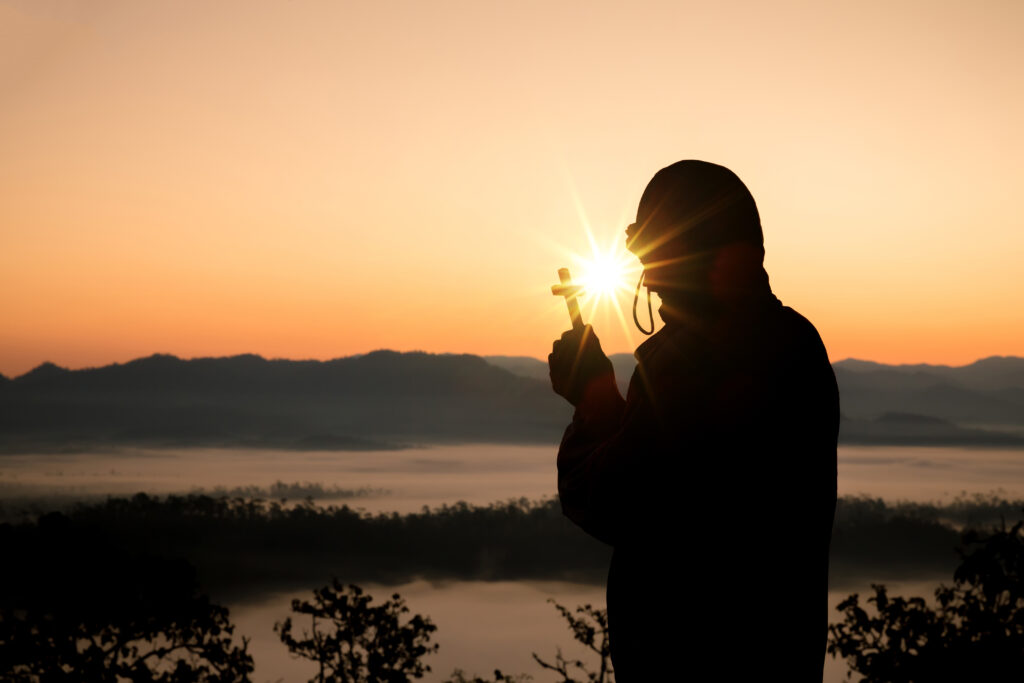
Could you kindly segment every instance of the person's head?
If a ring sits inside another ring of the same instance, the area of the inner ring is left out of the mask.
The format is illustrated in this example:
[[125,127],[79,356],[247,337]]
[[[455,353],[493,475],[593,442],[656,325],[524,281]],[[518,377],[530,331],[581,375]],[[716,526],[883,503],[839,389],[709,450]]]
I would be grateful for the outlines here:
[[758,210],[750,192],[739,178],[725,167],[697,160],[683,160],[657,171],[647,186],[640,201],[635,222],[627,228],[627,247],[643,262],[645,284],[665,301],[684,306],[693,301],[708,303],[727,299],[732,294],[752,289],[759,284],[750,280],[763,277],[763,237]]

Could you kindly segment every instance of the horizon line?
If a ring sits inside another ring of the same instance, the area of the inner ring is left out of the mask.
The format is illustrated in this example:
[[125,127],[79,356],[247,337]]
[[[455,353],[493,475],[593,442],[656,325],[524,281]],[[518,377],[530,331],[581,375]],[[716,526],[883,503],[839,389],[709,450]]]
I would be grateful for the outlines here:
[[[290,362],[314,362],[323,363],[363,357],[376,353],[393,353],[401,355],[420,354],[430,356],[471,356],[483,359],[493,358],[528,359],[545,364],[545,360],[534,356],[514,354],[484,354],[465,352],[432,352],[416,349],[402,351],[389,348],[378,348],[365,352],[327,358],[304,358],[270,357],[258,353],[248,352],[217,356],[210,355],[185,357],[165,352],[155,352],[148,355],[136,357],[123,362],[115,361],[102,365],[88,365],[76,367],[63,366],[48,360],[43,361],[24,373],[8,376],[0,372],[0,377],[13,381],[49,366],[64,371],[71,372],[95,370],[124,365],[155,358],[165,358],[188,362],[202,360],[221,360],[250,357],[267,362],[281,361]],[[995,354],[978,358],[971,362],[959,365],[928,363],[887,363],[853,357],[830,361],[833,366],[843,363],[860,363],[892,368],[914,367],[956,369],[969,367],[985,361],[1015,359],[1024,360],[1023,356]],[[608,357],[620,355],[634,355],[629,352],[613,352]]]

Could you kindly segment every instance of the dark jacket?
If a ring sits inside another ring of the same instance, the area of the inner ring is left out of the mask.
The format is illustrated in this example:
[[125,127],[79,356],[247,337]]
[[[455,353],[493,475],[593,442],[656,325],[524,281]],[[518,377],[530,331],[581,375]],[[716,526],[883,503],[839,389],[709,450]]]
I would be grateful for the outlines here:
[[607,587],[613,661],[619,683],[654,680],[682,680],[699,666],[711,666],[709,680],[758,680],[775,673],[790,681],[820,681],[826,641],[828,550],[836,498],[836,443],[839,414],[836,381],[819,334],[806,319],[768,294],[703,319],[675,318],[636,351],[637,365],[624,402],[607,378],[586,392],[563,439],[558,456],[559,492],[564,513],[589,534],[615,547]]

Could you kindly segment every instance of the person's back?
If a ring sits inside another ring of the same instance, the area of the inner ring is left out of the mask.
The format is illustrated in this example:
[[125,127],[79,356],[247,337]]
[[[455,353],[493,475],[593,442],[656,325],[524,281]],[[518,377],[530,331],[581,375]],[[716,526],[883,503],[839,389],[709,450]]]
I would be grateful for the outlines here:
[[[625,402],[618,395],[595,339],[562,337],[551,357],[553,383],[578,406],[559,453],[559,489],[565,513],[591,534],[615,546],[607,591],[613,656],[618,681],[678,679],[699,666],[710,666],[716,677],[731,680],[772,672],[791,680],[820,680],[826,632],[827,553],[835,502],[835,451],[839,403],[834,377],[821,340],[811,324],[772,296],[751,239],[739,240],[717,225],[718,242],[692,234],[687,242],[658,241],[648,250],[631,245],[645,263],[649,286],[662,295],[664,327],[636,351],[638,363]],[[580,369],[586,387],[568,391],[558,374],[569,354]],[[701,162],[683,162],[682,179],[710,170]],[[646,218],[642,199],[637,224]],[[672,286],[689,277],[685,288]],[[686,255],[702,253],[687,264]]]

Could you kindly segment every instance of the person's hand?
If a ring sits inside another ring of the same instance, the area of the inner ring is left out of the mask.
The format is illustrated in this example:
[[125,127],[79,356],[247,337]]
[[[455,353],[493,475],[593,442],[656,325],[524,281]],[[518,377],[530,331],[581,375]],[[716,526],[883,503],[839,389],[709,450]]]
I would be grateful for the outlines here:
[[574,406],[579,404],[587,387],[597,380],[609,380],[614,386],[614,373],[612,363],[602,350],[599,341],[589,324],[581,330],[572,329],[562,334],[561,339],[554,341],[552,353],[548,357],[550,378],[554,391],[565,398]]

